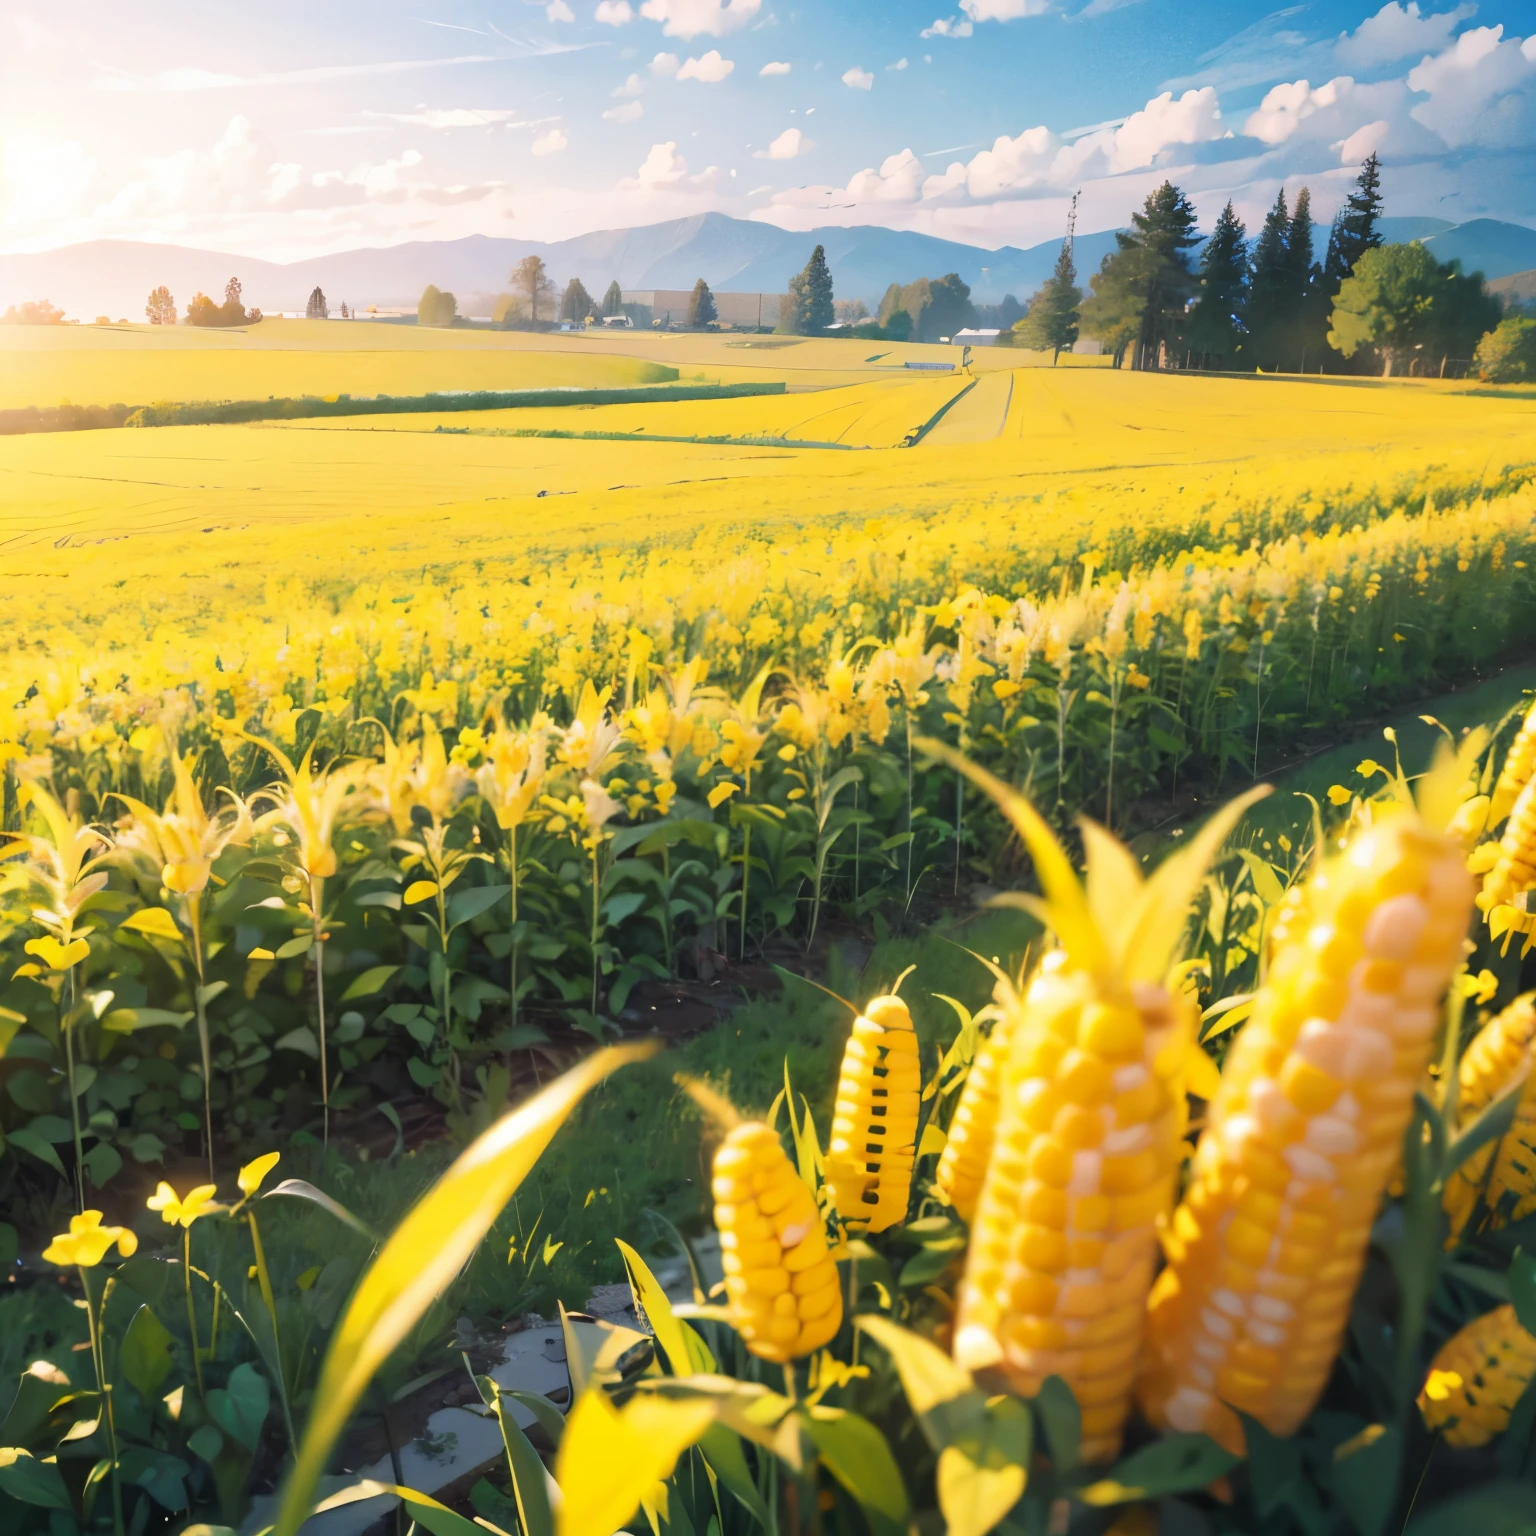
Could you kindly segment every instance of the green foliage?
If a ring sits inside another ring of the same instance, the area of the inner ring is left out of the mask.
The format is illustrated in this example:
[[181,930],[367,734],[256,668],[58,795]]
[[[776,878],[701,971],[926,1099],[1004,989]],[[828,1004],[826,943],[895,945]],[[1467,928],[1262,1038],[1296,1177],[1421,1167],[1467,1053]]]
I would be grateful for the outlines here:
[[1221,367],[1235,357],[1244,335],[1244,321],[1248,305],[1250,272],[1245,228],[1229,199],[1200,255],[1198,296],[1189,317],[1185,340],[1206,366]]
[[1427,372],[1437,368],[1444,357],[1469,358],[1482,335],[1498,324],[1501,312],[1498,300],[1485,292],[1481,275],[1463,276],[1457,263],[1442,264],[1419,242],[1378,247],[1364,252],[1353,275],[1344,281],[1335,300],[1328,341],[1349,359],[1363,346],[1373,347],[1383,359],[1383,373],[1390,375],[1422,362]]
[[578,324],[585,322],[589,316],[597,312],[597,306],[579,278],[573,277],[569,281],[561,298],[559,316],[560,320]]
[[457,316],[457,302],[453,293],[446,293],[429,284],[425,289],[418,304],[417,323],[424,326],[448,327],[453,325]]
[[1508,316],[1479,341],[1474,363],[1480,377],[1493,383],[1521,383],[1536,382],[1536,320],[1521,316]]
[[1325,292],[1336,293],[1343,280],[1352,275],[1366,251],[1381,246],[1382,240],[1378,226],[1383,207],[1379,157],[1374,150],[1364,161],[1355,186],[1332,224],[1324,268]]
[[1077,276],[1070,233],[1062,246],[1052,273],[1033,298],[1027,315],[1013,326],[1015,344],[1032,349],[1052,351],[1054,365],[1062,350],[1069,350],[1077,341],[1079,329],[1079,311],[1083,296],[1076,280]]
[[[921,278],[903,287],[893,284],[882,299],[878,314],[883,339],[933,342],[973,323],[976,315],[970,301],[970,288],[955,273],[937,279]],[[905,338],[900,333],[903,314],[908,328]]]
[[704,279],[700,277],[696,282],[690,296],[687,313],[686,324],[692,328],[702,328],[718,321],[718,313],[712,293]]
[[790,280],[788,298],[778,328],[781,333],[797,335],[814,335],[824,331],[835,322],[833,282],[823,246],[817,244],[804,269]]

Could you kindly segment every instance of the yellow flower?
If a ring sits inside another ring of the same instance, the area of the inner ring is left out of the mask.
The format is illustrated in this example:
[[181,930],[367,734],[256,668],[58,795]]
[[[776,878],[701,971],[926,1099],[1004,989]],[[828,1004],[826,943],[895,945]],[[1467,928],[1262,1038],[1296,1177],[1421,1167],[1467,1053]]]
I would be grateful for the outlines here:
[[738,784],[727,781],[718,784],[708,792],[707,801],[710,808],[715,809],[732,795],[738,792],[740,788]]
[[126,1259],[137,1250],[137,1237],[131,1229],[118,1226],[102,1226],[102,1212],[96,1210],[87,1210],[71,1219],[69,1232],[55,1237],[42,1256],[46,1261],[62,1267],[96,1267],[114,1243],[118,1246],[120,1256]]
[[270,1152],[255,1159],[240,1169],[236,1180],[243,1196],[249,1198],[256,1193],[265,1177],[280,1159],[280,1152]]
[[1433,1368],[1428,1374],[1423,1390],[1423,1396],[1432,1401],[1445,1401],[1455,1392],[1460,1391],[1464,1385],[1463,1379],[1458,1372]]
[[1387,775],[1387,770],[1374,760],[1367,758],[1357,765],[1356,773],[1363,777],[1370,777],[1378,773]]
[[154,1194],[146,1202],[149,1209],[161,1212],[162,1220],[169,1224],[189,1228],[198,1218],[225,1209],[214,1200],[216,1186],[212,1184],[197,1186],[183,1199],[179,1198],[169,1183],[160,1181]]
[[1328,789],[1327,796],[1331,804],[1335,806],[1341,806],[1348,803],[1352,797],[1351,791],[1341,785],[1335,784]]

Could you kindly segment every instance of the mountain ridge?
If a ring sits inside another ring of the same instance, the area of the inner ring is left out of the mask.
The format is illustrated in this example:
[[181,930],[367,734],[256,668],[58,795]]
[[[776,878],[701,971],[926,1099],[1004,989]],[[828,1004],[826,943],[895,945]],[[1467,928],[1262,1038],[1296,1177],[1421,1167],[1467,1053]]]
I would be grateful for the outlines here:
[[[414,241],[280,263],[175,245],[101,240],[39,253],[0,255],[0,306],[47,297],[73,317],[88,320],[100,314],[139,320],[149,290],[165,283],[183,308],[197,290],[219,295],[230,275],[240,276],[246,303],[270,312],[302,311],[312,287],[322,287],[332,306],[411,308],[428,282],[458,295],[461,314],[486,315],[515,263],[527,254],[541,254],[558,284],[579,276],[595,298],[616,278],[626,290],[690,288],[700,275],[718,291],[782,292],[818,242],[825,247],[837,294],[875,305],[889,283],[958,271],[978,303],[996,303],[1009,293],[1024,301],[1050,273],[1061,242],[991,249],[876,225],[834,226],[798,233],[712,211],[650,225],[601,230],[553,243],[477,234],[450,241]],[[1383,219],[1384,232],[1392,239],[1421,238],[1436,255],[1496,278],[1536,266],[1536,229],[1488,219],[1456,225],[1426,216]],[[1079,281],[1084,284],[1114,243],[1114,230],[1081,233],[1076,240]]]

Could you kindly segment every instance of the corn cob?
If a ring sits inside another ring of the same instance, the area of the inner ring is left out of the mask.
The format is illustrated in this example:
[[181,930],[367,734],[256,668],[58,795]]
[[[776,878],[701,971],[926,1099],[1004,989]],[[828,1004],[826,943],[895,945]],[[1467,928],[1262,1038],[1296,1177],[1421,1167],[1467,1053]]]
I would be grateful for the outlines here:
[[1494,827],[1509,814],[1520,792],[1536,775],[1536,703],[1526,713],[1519,731],[1507,751],[1492,794],[1487,824]]
[[1536,886],[1536,780],[1531,780],[1519,791],[1499,842],[1493,866],[1486,874],[1476,902],[1486,916],[1497,906],[1511,903],[1520,895]]
[[1207,1432],[1237,1451],[1243,1440],[1237,1407],[1277,1434],[1293,1433],[1318,1398],[1336,1357],[1380,1199],[1394,1166],[1439,1020],[1438,1002],[1459,960],[1472,891],[1460,848],[1440,831],[1455,808],[1443,775],[1423,796],[1438,814],[1421,818],[1407,805],[1387,806],[1311,879],[1304,904],[1310,920],[1277,952],[1254,1012],[1233,1047],[1194,1158],[1192,1177],[1165,1243],[1169,1260],[1149,1302],[1148,1355],[1138,1393],[1147,1415],[1158,1427]]
[[1441,1431],[1448,1445],[1461,1448],[1483,1446],[1506,1429],[1512,1410],[1536,1371],[1536,1338],[1518,1323],[1513,1305],[1502,1305],[1465,1326],[1439,1349],[1417,1403],[1426,1424],[1432,1431]]
[[1520,1221],[1536,1210],[1536,1070],[1526,1076],[1526,1085],[1511,1125],[1500,1142],[1486,1193],[1486,1202],[1490,1212],[1490,1226],[1499,1227],[1510,1221]]
[[1055,931],[1062,946],[1044,960],[1022,999],[1000,986],[1008,1050],[1001,1067],[995,1140],[979,1196],[955,1319],[954,1358],[1022,1395],[1033,1395],[1053,1373],[1065,1379],[1081,1407],[1083,1457],[1105,1461],[1118,1450],[1142,1338],[1145,1302],[1157,1254],[1157,1223],[1172,1207],[1186,1121],[1185,1074],[1194,1043],[1196,1011],[1188,997],[1171,995],[1161,983],[1184,932],[1190,899],[1206,867],[1252,795],[1216,817],[1148,881],[1126,849],[1101,827],[1083,825],[1089,872],[1086,892],[1051,830],[1021,798],[961,759],[951,758],[995,796],[1029,846],[1046,899],[1023,898]]
[[909,1009],[897,995],[873,999],[856,1019],[843,1056],[826,1162],[827,1176],[837,1209],[845,1223],[860,1231],[880,1232],[904,1220],[908,1210],[921,1092],[918,1046]]
[[940,1194],[966,1223],[973,1221],[979,1194],[994,1142],[999,1106],[998,1096],[1003,1062],[1007,1055],[1011,1014],[997,1018],[989,1035],[980,1042],[960,1095],[935,1175],[935,1184]]
[[[1457,1128],[1466,1129],[1492,1102],[1530,1072],[1532,1039],[1536,1037],[1536,993],[1527,993],[1518,998],[1482,1028],[1463,1055],[1458,1068]],[[1442,1201],[1450,1223],[1449,1241],[1455,1243],[1475,1208],[1491,1163],[1502,1149],[1492,1144],[1481,1148],[1447,1178]],[[1516,1134],[1513,1124],[1505,1139]]]
[[717,1150],[713,1164],[714,1221],[719,1234],[730,1321],[752,1354],[779,1363],[808,1355],[829,1342],[842,1324],[842,1300],[837,1267],[827,1248],[823,1223],[814,1197],[789,1160],[776,1133],[759,1121],[736,1123]]

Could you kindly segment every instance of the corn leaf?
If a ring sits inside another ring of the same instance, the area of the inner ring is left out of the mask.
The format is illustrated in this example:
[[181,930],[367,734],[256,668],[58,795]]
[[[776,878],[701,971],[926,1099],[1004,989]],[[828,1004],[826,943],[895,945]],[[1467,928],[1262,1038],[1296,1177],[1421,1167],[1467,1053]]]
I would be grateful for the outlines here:
[[506,1405],[497,1383],[489,1376],[473,1376],[481,1398],[497,1419],[502,1437],[523,1536],[555,1536],[555,1512],[559,1503],[559,1492],[538,1454]]
[[468,1147],[394,1231],[361,1280],[333,1336],[316,1389],[308,1426],[283,1494],[276,1529],[280,1536],[294,1536],[309,1513],[313,1492],[334,1445],[369,1381],[463,1266],[559,1128],[585,1093],[618,1067],[654,1053],[654,1042],[597,1051],[499,1122]]
[[858,1503],[876,1536],[904,1536],[910,1519],[910,1507],[901,1474],[886,1439],[874,1424],[854,1413],[819,1405],[803,1410],[798,1417],[801,1426],[814,1445],[823,1465]]
[[1161,1497],[1202,1488],[1237,1465],[1239,1459],[1205,1435],[1172,1433],[1116,1463],[1109,1476],[1078,1491],[1077,1496],[1084,1503],[1098,1507]]
[[927,1339],[877,1315],[859,1315],[856,1325],[885,1349],[895,1365],[910,1406],[932,1448],[940,1453],[963,1437],[977,1435],[986,1420],[985,1399],[968,1372]]
[[604,1391],[592,1388],[578,1400],[568,1418],[557,1456],[556,1472],[563,1499],[558,1521],[559,1536],[610,1536],[635,1514],[643,1499],[651,1499],[656,1485],[671,1474],[681,1453],[699,1440],[715,1416],[709,1399],[667,1400],[651,1394],[637,1395],[621,1411],[614,1408]]
[[674,1315],[669,1299],[640,1255],[622,1240],[615,1240],[625,1263],[636,1308],[648,1322],[674,1376],[682,1376],[691,1373],[693,1364],[684,1331],[685,1325]]

